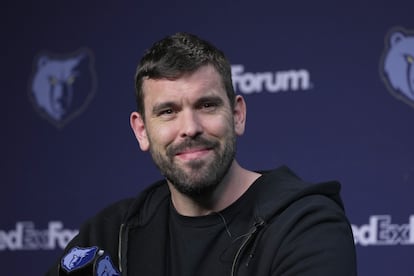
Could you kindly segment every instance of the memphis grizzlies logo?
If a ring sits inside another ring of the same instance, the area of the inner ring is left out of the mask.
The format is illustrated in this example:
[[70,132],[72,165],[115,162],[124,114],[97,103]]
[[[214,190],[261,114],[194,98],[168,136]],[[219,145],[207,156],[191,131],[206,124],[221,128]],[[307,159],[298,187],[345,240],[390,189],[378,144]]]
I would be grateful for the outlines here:
[[414,107],[414,32],[406,30],[402,28],[395,28],[389,32],[385,40],[386,47],[380,65],[380,69],[382,77],[389,91],[396,97]]
[[96,72],[94,66],[93,56],[90,50],[86,49],[80,49],[74,53],[62,55],[57,55],[46,53],[38,55],[34,62],[34,67],[30,84],[29,95],[37,111],[50,122],[58,127],[62,127],[69,121],[80,114],[87,106],[95,94],[96,86]]
[[120,274],[114,266],[109,256],[107,255],[104,256],[104,257],[100,259],[97,263],[96,271],[95,275],[98,276],[119,276]]
[[98,250],[98,248],[96,247],[84,248],[77,247],[73,247],[69,252],[69,253],[64,256],[61,261],[61,267],[68,272],[71,272],[78,269],[83,267],[92,262],[93,262],[94,259]]

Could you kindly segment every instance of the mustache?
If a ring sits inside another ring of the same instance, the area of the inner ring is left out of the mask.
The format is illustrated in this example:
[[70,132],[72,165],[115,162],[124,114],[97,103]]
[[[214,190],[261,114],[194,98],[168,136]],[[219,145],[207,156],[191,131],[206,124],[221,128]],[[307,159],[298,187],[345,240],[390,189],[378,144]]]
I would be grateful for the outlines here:
[[176,155],[176,154],[189,149],[194,148],[214,148],[218,146],[220,144],[216,141],[212,141],[205,138],[198,136],[200,137],[194,138],[190,138],[185,140],[181,143],[176,145],[171,145],[167,148],[166,152],[167,156],[171,157]]

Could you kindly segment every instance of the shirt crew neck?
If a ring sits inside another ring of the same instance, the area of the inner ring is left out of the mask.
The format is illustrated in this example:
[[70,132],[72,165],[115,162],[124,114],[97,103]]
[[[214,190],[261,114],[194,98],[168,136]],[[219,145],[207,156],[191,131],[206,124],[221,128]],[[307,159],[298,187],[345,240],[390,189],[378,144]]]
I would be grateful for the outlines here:
[[239,213],[244,211],[243,206],[253,206],[247,202],[254,200],[254,195],[258,189],[258,187],[264,175],[263,174],[255,180],[250,186],[237,200],[227,207],[220,211],[201,216],[185,216],[178,213],[173,204],[170,197],[170,212],[171,218],[181,225],[185,227],[199,228],[208,227],[220,224],[222,224],[225,219],[227,223],[232,218],[236,217]]

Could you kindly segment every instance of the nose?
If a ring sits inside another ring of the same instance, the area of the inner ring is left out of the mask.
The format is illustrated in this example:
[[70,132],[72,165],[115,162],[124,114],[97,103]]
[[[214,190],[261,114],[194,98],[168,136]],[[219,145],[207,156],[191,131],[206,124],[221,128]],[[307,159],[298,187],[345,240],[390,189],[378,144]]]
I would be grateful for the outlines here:
[[203,132],[203,128],[200,119],[196,111],[190,110],[184,110],[181,115],[180,136],[184,138],[189,137],[195,137],[199,135]]

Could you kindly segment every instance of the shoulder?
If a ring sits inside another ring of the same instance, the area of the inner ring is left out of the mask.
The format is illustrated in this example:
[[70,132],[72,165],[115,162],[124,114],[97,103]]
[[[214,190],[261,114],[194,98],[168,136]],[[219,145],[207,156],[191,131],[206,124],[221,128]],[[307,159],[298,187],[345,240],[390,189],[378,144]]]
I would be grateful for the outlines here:
[[256,211],[256,216],[261,218],[267,222],[267,227],[279,241],[285,244],[298,244],[297,240],[307,240],[311,245],[313,239],[318,236],[325,242],[333,244],[338,242],[338,237],[344,238],[346,244],[353,246],[353,239],[350,224],[346,216],[340,194],[340,184],[335,181],[325,182],[314,184],[303,181],[288,169],[284,167],[270,172],[264,175],[264,179],[262,183],[258,183],[260,192],[257,200]]
[[[296,205],[306,201],[311,201],[312,203],[329,204],[333,204],[336,208],[343,209],[343,204],[340,195],[340,184],[336,181],[323,182],[314,184],[314,183],[305,182],[288,168],[284,166],[274,170],[263,172],[261,177],[260,177],[255,185],[258,191],[257,204],[264,217],[270,217],[277,213],[279,213],[292,205]],[[306,206],[309,202],[305,204]]]
[[95,215],[84,222],[80,228],[79,233],[71,243],[75,243],[81,245],[101,244],[111,240],[117,241],[121,225],[138,221],[142,217],[150,217],[154,211],[154,206],[157,206],[168,194],[166,185],[163,185],[163,181],[159,181],[150,186],[138,194],[138,196],[134,198],[129,198],[120,200],[106,207]]
[[109,205],[100,211],[95,215],[87,220],[82,227],[95,228],[99,228],[103,223],[107,226],[112,225],[120,225],[124,219],[130,208],[136,199],[134,198],[127,198],[118,201]]
[[[276,271],[276,276],[287,268],[294,276],[305,267],[298,264],[302,258],[307,258],[310,266],[310,271],[315,271],[314,275],[353,275],[352,273],[346,274],[338,270],[342,269],[347,272],[346,267],[353,271],[355,264],[355,251],[352,232],[349,222],[346,216],[340,195],[340,183],[333,181],[313,184],[304,181],[298,177],[286,167],[282,167],[266,174],[261,188],[259,208],[259,214],[265,215],[266,225],[261,240],[265,242],[263,247],[277,255],[272,264],[272,271]],[[320,268],[320,263],[330,263],[331,265]]]
[[[283,274],[282,271],[288,271],[293,275],[299,275],[301,271],[306,270],[311,275],[355,275],[356,265],[356,256],[353,236],[350,224],[341,206],[333,199],[324,195],[316,194],[310,194],[294,201],[285,209],[271,220],[267,226],[266,237],[267,244],[273,244],[273,249],[277,249],[276,257],[271,265],[275,275]],[[306,258],[308,262],[305,264],[300,261]]]
[[85,223],[85,226],[91,228],[99,228],[104,224],[107,228],[111,226],[114,227],[119,228],[121,224],[132,224],[149,218],[153,216],[160,204],[166,201],[164,200],[169,198],[169,190],[164,181],[158,181],[140,192],[137,197],[124,199],[114,203],[105,208]]

